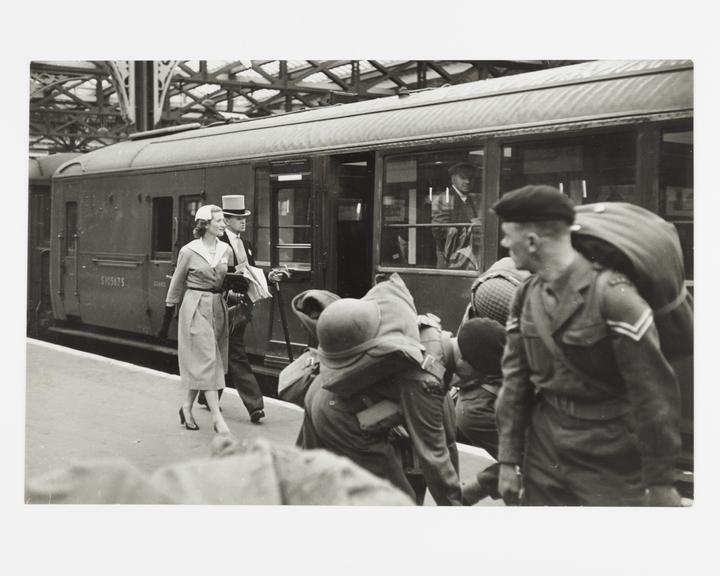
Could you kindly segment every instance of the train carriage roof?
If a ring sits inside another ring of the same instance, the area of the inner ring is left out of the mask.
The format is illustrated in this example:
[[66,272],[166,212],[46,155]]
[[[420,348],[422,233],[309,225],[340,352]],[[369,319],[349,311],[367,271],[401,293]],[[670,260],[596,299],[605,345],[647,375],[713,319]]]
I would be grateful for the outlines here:
[[69,152],[71,153],[60,153],[43,156],[29,158],[29,166],[28,170],[29,180],[32,183],[49,183],[54,172],[63,164],[74,158],[79,157],[78,153]]
[[184,166],[249,158],[268,158],[335,150],[369,148],[396,142],[407,142],[525,128],[561,123],[579,122],[667,113],[691,113],[693,106],[693,66],[690,60],[598,61],[411,93],[361,102],[313,109],[296,113],[260,118],[237,123],[185,131],[153,138],[125,141],[84,155],[62,167],[57,175],[85,174],[124,170]]

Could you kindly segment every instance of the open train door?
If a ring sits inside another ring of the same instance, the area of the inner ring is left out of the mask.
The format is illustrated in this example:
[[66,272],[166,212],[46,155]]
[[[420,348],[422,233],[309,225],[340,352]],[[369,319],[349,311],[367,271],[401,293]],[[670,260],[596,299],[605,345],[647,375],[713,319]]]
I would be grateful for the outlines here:
[[290,273],[290,280],[280,284],[280,297],[275,296],[269,312],[270,336],[265,356],[265,364],[283,366],[289,359],[287,339],[293,356],[297,357],[308,344],[314,344],[290,308],[291,299],[308,288],[320,288],[332,291],[343,297],[362,297],[372,285],[372,218],[374,170],[374,157],[370,152],[273,163],[269,167],[269,213],[265,215],[262,203],[257,204],[258,234],[256,255],[264,251],[263,240],[270,243],[270,263],[272,267],[286,267]]
[[[270,199],[267,204],[261,200],[257,204],[258,237],[255,249],[256,260],[265,261],[265,253],[269,258],[270,268],[285,268],[290,274],[289,281],[280,283],[280,295],[275,294],[272,299],[263,301],[256,308],[256,318],[267,315],[269,326],[269,336],[265,353],[265,366],[278,368],[287,364],[291,357],[297,357],[309,343],[309,337],[295,315],[290,312],[290,301],[300,292],[319,285],[317,251],[314,247],[318,244],[317,197],[317,182],[312,178],[317,160],[293,160],[270,163],[266,181],[269,185],[267,192],[259,195]],[[290,352],[286,341],[290,340]]]
[[328,242],[324,243],[328,250],[327,288],[343,297],[360,298],[372,287],[372,260],[374,157],[373,153],[359,153],[331,157],[327,175],[327,207],[328,221],[327,226]]

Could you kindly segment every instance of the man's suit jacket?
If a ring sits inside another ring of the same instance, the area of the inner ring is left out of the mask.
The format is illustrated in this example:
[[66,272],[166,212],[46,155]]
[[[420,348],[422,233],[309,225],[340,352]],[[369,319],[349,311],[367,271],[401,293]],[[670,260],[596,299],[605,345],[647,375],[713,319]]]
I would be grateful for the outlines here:
[[[225,233],[219,237],[220,240],[230,245],[233,250],[233,253],[235,257],[235,263],[232,267],[228,267],[228,272],[234,272],[238,262],[240,261],[239,255],[238,255],[227,234]],[[252,247],[249,241],[241,237],[240,237],[244,246],[247,257],[248,264],[252,266],[256,266],[253,253]]]

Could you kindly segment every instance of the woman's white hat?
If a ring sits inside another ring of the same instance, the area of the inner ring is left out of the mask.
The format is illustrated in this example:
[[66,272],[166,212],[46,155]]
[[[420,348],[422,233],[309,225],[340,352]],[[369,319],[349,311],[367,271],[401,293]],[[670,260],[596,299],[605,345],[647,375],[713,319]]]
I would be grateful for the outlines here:
[[212,213],[213,209],[221,210],[216,205],[208,204],[209,205],[204,205],[199,208],[196,212],[195,216],[195,220],[205,220],[209,221],[212,220]]

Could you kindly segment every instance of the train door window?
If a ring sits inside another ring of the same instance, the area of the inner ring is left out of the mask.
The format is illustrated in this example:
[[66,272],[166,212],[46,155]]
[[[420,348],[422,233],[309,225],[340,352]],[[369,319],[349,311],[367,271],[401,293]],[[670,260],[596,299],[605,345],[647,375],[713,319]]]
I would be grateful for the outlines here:
[[633,132],[590,134],[581,137],[514,143],[503,146],[502,159],[501,193],[530,184],[544,184],[554,186],[568,195],[578,204],[607,201],[621,201],[640,204],[640,197],[635,184],[636,164],[636,138]]
[[77,202],[66,202],[65,234],[65,253],[69,255],[74,255],[76,248],[76,237],[78,229],[78,217]]
[[660,215],[674,224],[677,228],[683,251],[686,277],[689,281],[693,279],[694,187],[693,164],[693,130],[663,132],[661,145],[660,166]]
[[256,211],[255,217],[256,227],[256,235],[254,244],[255,250],[255,260],[257,265],[266,266],[270,266],[271,254],[270,256],[271,242],[270,195],[270,171],[266,168],[258,168],[255,173],[255,185],[256,195],[254,204]]
[[188,195],[179,197],[178,239],[178,243],[180,247],[194,239],[193,232],[195,225],[195,215],[197,211],[202,204],[202,198],[198,195]]
[[49,246],[50,240],[51,214],[51,206],[49,194],[48,189],[38,186],[36,191],[32,191],[30,199],[31,203],[30,218],[31,228],[30,232],[34,241],[33,246]]
[[427,152],[386,158],[382,202],[382,225],[380,265],[386,267],[434,268],[464,270],[482,270],[482,231],[484,164],[484,149],[473,149]]
[[277,163],[272,165],[270,177],[272,204],[272,211],[270,215],[271,233],[271,264],[284,265],[296,270],[310,270],[312,259],[312,238],[313,230],[312,223],[313,217],[309,162],[304,160]]
[[310,187],[306,184],[298,184],[290,186],[286,185],[279,187],[276,193],[276,199],[278,239],[276,246],[277,252],[277,263],[296,269],[309,270],[311,265],[312,229],[311,221],[312,215],[310,196]]
[[171,260],[172,256],[173,205],[173,197],[160,197],[152,199],[152,260]]

